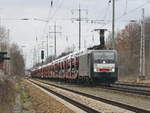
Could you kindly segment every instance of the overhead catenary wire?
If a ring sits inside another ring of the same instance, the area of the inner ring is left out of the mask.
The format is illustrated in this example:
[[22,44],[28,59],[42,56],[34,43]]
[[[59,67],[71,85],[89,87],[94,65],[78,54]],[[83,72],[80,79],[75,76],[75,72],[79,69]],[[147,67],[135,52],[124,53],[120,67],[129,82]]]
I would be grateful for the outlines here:
[[53,16],[49,16],[48,20],[52,19],[51,20],[55,17],[55,16],[62,6],[64,2],[64,0],[61,0],[59,4],[58,8],[56,8],[53,14],[51,15]]
[[[46,20],[45,23],[42,33],[41,38],[40,36],[41,39],[41,43],[42,41],[41,47],[38,47],[42,50],[44,49],[44,38],[42,37],[46,37],[43,35],[45,35],[46,29],[48,25],[49,21],[50,20]],[[55,1],[51,0],[50,0],[48,4],[49,4],[49,9],[47,19],[50,17],[52,10],[53,5],[54,3],[53,2]],[[39,46],[39,44],[37,45]],[[39,56],[38,55],[38,57],[39,57]]]
[[[135,8],[127,12],[120,16],[115,19],[118,20],[119,20],[125,16],[126,16],[131,13],[132,13],[141,8],[144,7],[144,6],[149,4],[150,2],[150,1],[148,1]],[[112,21],[108,21],[106,24],[101,26],[101,28],[104,27],[110,23]],[[111,1],[112,0],[110,0],[110,1]],[[110,3],[110,2],[109,1],[109,3]]]
[[[54,3],[55,5],[56,1],[55,4],[53,0],[50,1],[50,6],[48,15],[47,20],[48,20],[45,25],[43,30],[42,37],[44,37],[46,30],[47,26],[51,19],[52,20],[54,18],[57,12],[61,7],[63,3],[64,0],[61,0],[59,5],[57,9],[56,7],[56,11],[55,9],[53,14],[52,11],[53,6],[54,8]],[[59,2],[57,2],[57,3],[58,3]]]
[[124,16],[127,12],[128,4],[128,0],[126,0],[125,10],[124,11]]
[[50,0],[50,4],[49,2],[50,5],[48,13],[48,18],[47,16],[48,21],[46,22],[43,30],[42,36],[42,38],[45,33],[46,28],[49,22],[49,19],[48,19],[50,16],[52,11],[53,3],[54,5],[53,0]]
[[[131,13],[137,10],[138,9],[139,9],[144,6],[148,4],[149,2],[150,4],[150,1],[148,1],[142,4],[136,8],[131,10],[127,12],[127,2],[128,4],[127,0],[126,1],[126,8],[124,14],[119,17],[118,16],[116,20],[118,20]],[[57,7],[54,12],[55,13],[50,13],[53,15],[50,15],[48,19],[50,20],[51,19],[52,20],[60,9],[62,7],[63,3],[64,0],[60,0],[59,3],[58,9]],[[107,10],[104,16],[105,21],[106,20],[108,12]],[[107,22],[103,25],[101,26],[103,27],[109,24],[110,22],[111,21]],[[111,0],[109,0],[109,2],[110,4]],[[107,7],[109,10],[109,4],[108,7]],[[54,3],[53,4],[54,6]],[[125,12],[126,12],[126,13],[125,14]]]
[[[50,3],[49,4],[50,4],[50,7],[49,7],[48,17],[47,17],[47,22],[45,24],[44,28],[43,28],[42,36],[41,36],[42,40],[45,39],[43,38],[45,34],[47,27],[51,19],[52,20],[56,14],[59,8],[60,9],[62,5],[63,2],[63,0],[60,1],[60,4],[57,10],[57,9],[54,11],[54,13],[52,13],[52,9],[54,7],[54,5],[56,2],[54,3],[54,1],[53,0],[50,0]],[[44,49],[44,45],[42,44],[42,49]],[[58,3],[58,2],[57,2]],[[42,41],[43,42],[43,41]]]
[[106,9],[105,15],[104,16],[104,20],[103,18],[104,22],[107,17],[108,12],[110,7],[110,0],[107,4]]
[[135,11],[143,7],[144,6],[149,4],[150,2],[150,1],[148,1],[135,8],[131,10],[126,13],[125,13],[116,19],[117,20],[118,20],[127,15],[134,12]]
[[109,0],[107,4],[106,11],[104,15],[104,19],[103,17],[104,23],[99,27],[101,28],[105,27],[109,22],[108,23],[109,20],[106,22],[108,16],[110,12],[110,6],[111,0]]

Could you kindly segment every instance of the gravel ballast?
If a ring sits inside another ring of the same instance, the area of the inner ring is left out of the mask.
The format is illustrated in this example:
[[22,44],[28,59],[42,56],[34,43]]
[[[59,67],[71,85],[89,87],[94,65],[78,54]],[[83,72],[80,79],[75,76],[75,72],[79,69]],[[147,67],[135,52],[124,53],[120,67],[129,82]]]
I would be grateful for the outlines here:
[[74,106],[73,106],[67,102],[66,102],[61,99],[60,99],[52,94],[35,85],[34,86],[31,82],[24,80],[23,82],[29,90],[30,96],[32,96],[32,100],[34,108],[36,112],[37,113],[76,113],[74,112],[79,113],[83,113],[85,112],[79,109]]
[[[67,95],[67,97],[72,99],[85,105],[89,106],[94,109],[100,112],[107,113],[132,113],[132,112],[118,107],[104,103],[96,100],[85,97],[71,92],[64,90],[51,86],[40,83],[42,85],[43,85],[52,90],[65,96]],[[38,81],[37,83],[39,83]]]
[[129,94],[121,92],[116,91],[112,91],[99,88],[93,87],[87,87],[76,85],[72,85],[63,83],[48,81],[45,82],[50,83],[58,85],[62,87],[68,88],[74,90],[80,91],[88,94],[100,97],[110,99],[110,100],[119,102],[134,106],[140,108],[147,109],[145,110],[150,110],[150,97],[139,96],[135,94],[136,95],[132,94]]

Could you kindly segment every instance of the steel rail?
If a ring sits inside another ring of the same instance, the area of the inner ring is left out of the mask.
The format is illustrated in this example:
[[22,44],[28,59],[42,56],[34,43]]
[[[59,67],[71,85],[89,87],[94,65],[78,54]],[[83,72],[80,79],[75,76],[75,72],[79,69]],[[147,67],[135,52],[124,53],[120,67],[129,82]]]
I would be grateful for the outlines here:
[[75,106],[79,108],[88,113],[102,113],[98,111],[97,110],[93,109],[92,108],[78,102],[73,100],[73,99],[68,98],[68,97],[53,91],[48,88],[46,88],[46,87],[34,82],[30,80],[30,82],[34,83],[35,84],[49,92],[59,97],[64,100],[65,100]]
[[141,95],[146,96],[150,96],[150,91],[146,90],[139,89],[127,88],[114,86],[110,85],[112,86],[97,86],[100,88],[111,90],[119,91],[129,93]]
[[46,82],[37,81],[48,85],[49,85],[59,88],[65,90],[78,94],[89,98],[103,102],[109,104],[120,107],[121,108],[131,111],[138,113],[150,113],[150,110],[147,110],[140,108],[130,105],[125,104],[118,102],[106,99],[107,98],[103,98],[92,95],[78,91],[77,91],[70,89],[55,85],[50,83],[44,83]]
[[150,85],[143,84],[137,83],[133,83],[123,82],[121,83],[116,83],[113,85],[119,85],[128,86],[137,87],[150,88]]

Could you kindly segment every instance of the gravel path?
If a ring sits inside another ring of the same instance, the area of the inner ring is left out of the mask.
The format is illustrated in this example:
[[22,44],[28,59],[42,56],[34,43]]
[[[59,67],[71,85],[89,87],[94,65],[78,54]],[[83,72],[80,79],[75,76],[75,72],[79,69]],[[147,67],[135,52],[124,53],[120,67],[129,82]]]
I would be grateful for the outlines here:
[[17,94],[15,101],[14,110],[13,108],[13,113],[21,113],[21,105],[20,98],[20,94]]

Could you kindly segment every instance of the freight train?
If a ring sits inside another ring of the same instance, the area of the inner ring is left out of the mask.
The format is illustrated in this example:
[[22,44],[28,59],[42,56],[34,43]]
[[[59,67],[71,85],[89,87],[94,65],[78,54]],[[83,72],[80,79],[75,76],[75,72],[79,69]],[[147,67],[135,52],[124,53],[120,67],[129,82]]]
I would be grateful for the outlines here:
[[57,59],[52,62],[34,69],[32,70],[31,75],[32,77],[41,78],[56,79],[68,81],[87,82],[91,82],[110,83],[114,83],[116,80],[117,82],[118,74],[117,53],[116,50],[106,50],[108,49],[102,50],[91,50],[87,49],[81,51],[75,52],[61,58]]

